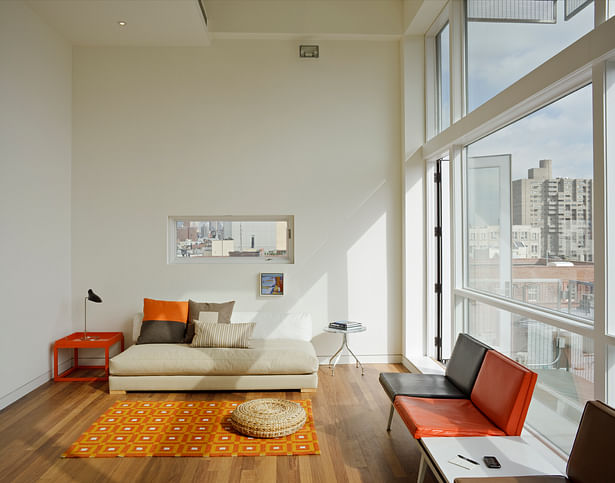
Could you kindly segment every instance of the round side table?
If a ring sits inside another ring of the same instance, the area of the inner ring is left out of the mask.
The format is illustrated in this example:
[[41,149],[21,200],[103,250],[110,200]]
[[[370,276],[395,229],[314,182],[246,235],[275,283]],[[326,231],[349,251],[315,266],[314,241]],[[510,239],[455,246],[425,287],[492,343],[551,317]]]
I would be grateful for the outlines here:
[[347,338],[349,333],[357,333],[364,332],[368,329],[364,326],[356,329],[348,330],[325,327],[324,331],[331,333],[339,333],[343,335],[342,343],[336,353],[332,355],[329,361],[329,366],[333,376],[335,367],[339,360],[341,356],[342,351],[345,347],[348,351],[354,358],[356,362],[356,367],[361,367],[361,375],[364,375],[364,369],[361,363],[357,357],[348,346],[348,342]]

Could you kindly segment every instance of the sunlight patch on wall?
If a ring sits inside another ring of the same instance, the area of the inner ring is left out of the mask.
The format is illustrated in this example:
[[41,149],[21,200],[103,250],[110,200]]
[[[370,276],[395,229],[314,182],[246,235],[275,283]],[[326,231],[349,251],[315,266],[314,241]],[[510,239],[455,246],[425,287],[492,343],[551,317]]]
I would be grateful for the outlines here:
[[348,298],[348,318],[362,323],[368,327],[368,337],[358,335],[353,343],[359,353],[369,353],[369,347],[386,347],[387,336],[388,304],[387,247],[387,219],[385,213],[361,236],[347,252]]

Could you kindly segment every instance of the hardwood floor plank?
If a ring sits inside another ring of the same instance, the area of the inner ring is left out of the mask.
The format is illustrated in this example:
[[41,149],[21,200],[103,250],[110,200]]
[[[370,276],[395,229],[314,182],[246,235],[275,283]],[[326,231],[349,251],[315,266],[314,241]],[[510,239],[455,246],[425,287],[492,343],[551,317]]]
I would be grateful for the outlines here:
[[[247,483],[294,482],[309,483],[352,482],[379,483],[415,481],[418,473],[419,451],[400,418],[393,417],[392,432],[385,431],[390,402],[377,380],[380,372],[405,372],[404,366],[393,364],[365,364],[365,376],[353,365],[338,365],[333,376],[326,365],[319,370],[319,387],[316,392],[282,391],[238,392],[233,391],[176,393],[172,392],[109,394],[107,383],[49,382],[0,412],[0,482],[141,482],[243,482]],[[315,424],[321,451],[320,455],[268,457],[172,458],[77,458],[63,459],[59,456],[108,408],[117,400],[179,401],[183,400],[214,401],[243,401],[258,398],[311,399]],[[433,483],[433,476],[428,472],[425,483]]]

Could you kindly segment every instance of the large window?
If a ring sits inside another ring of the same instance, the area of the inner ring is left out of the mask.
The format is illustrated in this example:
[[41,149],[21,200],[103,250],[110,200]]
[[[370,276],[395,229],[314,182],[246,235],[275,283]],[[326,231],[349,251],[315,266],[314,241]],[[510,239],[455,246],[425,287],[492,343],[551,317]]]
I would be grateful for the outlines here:
[[465,222],[466,230],[466,287],[592,320],[594,316],[593,197],[592,95],[591,86],[587,86],[466,147],[466,199]]
[[467,27],[466,31],[467,53],[467,112],[471,111],[491,98],[592,29],[594,21],[594,3],[565,0],[466,0]]
[[246,217],[232,216],[212,217],[169,217],[169,263],[229,262],[246,263],[292,263],[292,242],[293,216]]
[[[467,0],[462,4],[450,1],[446,19],[438,18],[436,27],[426,35],[426,46],[448,24],[451,48],[448,59],[450,104],[455,126],[432,136],[441,108],[442,79],[432,74],[441,68],[441,52],[426,48],[427,139],[421,151],[429,170],[432,161],[447,154],[451,167],[450,212],[441,225],[451,227],[450,244],[443,244],[442,253],[450,253],[450,270],[442,274],[442,285],[451,287],[450,343],[464,330],[538,372],[539,377],[528,415],[527,428],[562,453],[569,452],[585,401],[596,398],[615,405],[615,269],[611,260],[615,259],[615,155],[615,23],[611,1],[557,0]],[[426,335],[435,334],[436,319],[428,319]],[[434,279],[426,277],[428,295]],[[426,354],[431,354],[430,339],[426,339]]]

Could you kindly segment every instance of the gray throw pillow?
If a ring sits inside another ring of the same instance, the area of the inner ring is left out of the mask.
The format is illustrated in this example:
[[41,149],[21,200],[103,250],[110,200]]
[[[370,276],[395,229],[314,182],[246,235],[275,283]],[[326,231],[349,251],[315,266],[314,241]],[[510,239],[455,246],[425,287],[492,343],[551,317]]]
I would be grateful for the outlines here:
[[231,301],[223,303],[219,303],[197,302],[189,299],[189,307],[188,322],[185,335],[184,343],[190,344],[192,342],[195,332],[194,320],[199,320],[199,312],[218,312],[218,323],[226,324],[230,324],[231,315],[234,307],[235,301]]

